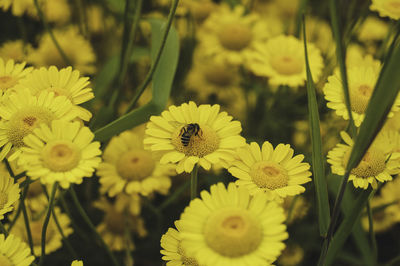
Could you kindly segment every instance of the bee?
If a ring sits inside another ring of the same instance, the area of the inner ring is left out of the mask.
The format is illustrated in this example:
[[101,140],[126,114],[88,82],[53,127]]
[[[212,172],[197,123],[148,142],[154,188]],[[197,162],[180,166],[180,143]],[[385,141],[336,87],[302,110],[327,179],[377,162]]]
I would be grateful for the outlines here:
[[[199,136],[202,134],[199,124],[195,123],[191,123],[184,126],[183,126],[181,130],[179,135],[181,138],[181,142],[185,147],[188,146],[189,143],[192,136]],[[199,134],[200,132],[200,135]]]

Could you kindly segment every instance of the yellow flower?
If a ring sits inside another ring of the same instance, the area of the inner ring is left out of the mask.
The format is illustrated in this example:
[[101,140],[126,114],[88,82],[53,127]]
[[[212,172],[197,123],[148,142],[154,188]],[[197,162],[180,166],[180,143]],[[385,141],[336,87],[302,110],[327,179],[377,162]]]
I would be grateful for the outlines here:
[[105,198],[101,198],[100,200],[94,203],[95,207],[105,212],[102,222],[97,226],[97,230],[111,250],[120,251],[128,249],[133,251],[134,247],[134,243],[129,239],[127,239],[126,234],[127,231],[132,232],[136,234],[140,237],[143,237],[147,235],[147,232],[144,225],[144,221],[141,217],[133,215],[129,213],[125,212],[120,212],[116,209],[114,205],[110,204]]
[[78,262],[78,260],[74,260],[71,264],[71,266],[84,266],[83,261],[79,260]]
[[[380,68],[374,67],[368,65],[366,66],[352,67],[347,69],[348,75],[348,84],[350,99],[352,115],[356,126],[359,127],[364,119],[366,109],[373,91],[380,72]],[[325,99],[328,101],[327,106],[335,111],[337,115],[342,117],[346,120],[349,119],[347,108],[345,103],[341,77],[339,71],[336,71],[334,75],[328,77],[328,81],[323,88]],[[391,117],[400,109],[400,97],[398,97],[395,102],[388,116]]]
[[232,10],[227,4],[221,4],[219,8],[212,13],[204,22],[198,34],[199,46],[206,51],[207,55],[211,55],[221,62],[228,62],[236,65],[240,65],[246,62],[249,54],[252,50],[257,42],[264,41],[274,33],[274,29],[257,15],[253,13],[245,14],[245,10],[244,6],[238,5]]
[[260,150],[260,146],[254,142],[244,147],[237,150],[237,158],[228,170],[234,177],[238,178],[235,184],[248,188],[251,195],[259,193],[266,194],[269,200],[276,200],[282,203],[282,199],[288,196],[293,196],[304,192],[305,188],[301,185],[311,181],[311,173],[309,170],[310,166],[308,163],[302,162],[305,156],[301,155],[297,155],[293,157],[294,151],[289,144],[280,144],[274,148],[270,142],[265,141]]
[[0,107],[0,115],[1,119],[0,124],[0,147],[4,147],[0,153],[0,160],[4,159],[13,146],[14,150],[9,160],[13,160],[19,157],[21,147],[24,146],[23,138],[31,133],[36,128],[43,123],[50,125],[53,120],[60,119],[69,121],[75,119],[76,115],[72,108],[72,103],[64,96],[55,97],[54,92],[43,91],[37,96],[33,96],[29,89],[21,89],[8,95],[6,100],[3,99],[3,103]]
[[160,164],[151,151],[144,150],[143,145],[143,137],[130,131],[125,131],[118,136],[114,137],[107,146],[103,154],[104,161],[99,165],[97,173],[100,178],[99,181],[101,185],[100,191],[107,194],[112,197],[124,192],[128,194],[133,194],[138,193],[144,196],[148,196],[155,192],[163,194],[167,194],[171,185],[170,177],[176,173],[174,165],[168,165]]
[[192,201],[182,214],[179,222],[181,241],[181,245],[188,257],[196,259],[199,265],[218,265],[222,266],[235,265],[269,265],[278,257],[285,246],[283,240],[288,238],[286,227],[283,223],[285,219],[283,209],[274,202],[268,200],[266,194],[260,193],[252,197],[246,189],[237,187],[231,182],[226,189],[222,183],[210,186],[210,193],[204,190],[200,193],[201,199],[197,198]]
[[24,44],[23,40],[15,40],[13,41],[7,41],[3,43],[0,47],[0,57],[4,60],[6,61],[10,59],[13,59],[14,61],[22,63],[26,58],[26,52],[30,51],[32,49],[30,45],[28,44]]
[[399,192],[400,188],[400,180],[399,175],[397,175],[392,182],[389,182],[384,185],[381,190],[381,195],[383,203],[387,204],[391,203],[395,203],[386,208],[384,212],[387,214],[388,218],[393,220],[397,223],[399,223],[400,221],[400,196]]
[[88,127],[81,127],[80,122],[68,122],[60,120],[56,120],[52,122],[50,127],[45,124],[41,124],[33,133],[24,138],[25,147],[23,147],[20,160],[21,164],[26,170],[28,175],[34,180],[39,179],[42,184],[47,184],[51,185],[58,181],[60,186],[65,189],[69,187],[71,183],[80,184],[84,177],[91,177],[93,173],[100,163],[102,158],[98,157],[101,153],[99,141],[93,142],[94,135]]
[[304,252],[302,248],[299,245],[295,244],[289,244],[283,251],[281,255],[278,259],[279,265],[284,266],[293,266],[300,265],[304,257]]
[[[95,72],[95,68],[94,64],[96,60],[96,56],[90,43],[80,35],[78,29],[74,27],[69,27],[65,30],[58,29],[53,31],[55,37],[74,68],[79,70],[82,74],[91,74]],[[27,60],[32,63],[37,67],[44,66],[48,67],[53,65],[59,68],[64,68],[68,66],[60,54],[49,35],[45,34],[41,38],[39,42],[39,47],[31,52]]]
[[400,17],[400,0],[372,0],[372,2],[370,6],[370,10],[375,11],[377,11],[381,17],[389,17],[392,19],[398,20]]
[[379,41],[383,40],[386,36],[388,32],[388,27],[387,23],[375,17],[371,16],[370,16],[368,17],[367,17],[362,25],[359,30],[358,35],[358,39],[361,41]]
[[42,186],[40,182],[36,181],[32,183],[29,186],[25,199],[25,203],[26,207],[34,213],[38,213],[43,211],[47,208],[48,204],[48,199],[45,194]]
[[[379,233],[387,231],[397,222],[400,222],[395,217],[398,211],[398,207],[395,208],[396,212],[391,212],[394,210],[388,212],[388,208],[391,207],[382,208],[385,204],[389,204],[393,202],[393,200],[388,202],[389,197],[394,194],[389,192],[390,188],[383,190],[383,187],[389,186],[396,187],[396,195],[398,192],[398,184],[392,186],[395,181],[397,184],[396,179],[392,182],[388,182],[383,186],[381,191],[381,195],[385,195],[390,196],[386,198],[378,196],[374,196],[370,201],[372,212],[373,228],[375,233]],[[368,213],[365,213],[361,220],[361,224],[365,231],[369,231],[369,222]],[[393,190],[390,192],[394,192]]]
[[27,74],[31,72],[33,68],[31,67],[25,68],[26,63],[24,62],[19,64],[15,64],[13,59],[11,59],[5,62],[1,57],[0,59],[0,91],[4,92],[15,87],[17,85],[21,78],[25,77]]
[[361,67],[359,66],[367,67],[371,67],[379,71],[381,64],[379,60],[374,59],[372,55],[366,53],[365,48],[355,44],[350,44],[347,49],[346,54],[346,65],[348,69],[354,67]]
[[[252,54],[252,63],[248,65],[251,71],[260,76],[264,76],[269,78],[269,84],[274,86],[285,85],[296,87],[304,85],[306,78],[306,73],[304,51],[304,46],[302,41],[292,36],[287,36],[282,35],[270,39],[265,43],[256,44],[255,50]],[[309,43],[307,44],[308,52],[308,57],[313,78],[317,82],[322,72],[323,64],[323,60],[320,52],[313,44]]]
[[[400,161],[399,163],[400,153],[391,153],[391,147],[387,147],[384,142],[377,139],[370,147],[357,167],[352,170],[349,177],[349,181],[352,181],[355,187],[360,188],[367,189],[370,183],[373,188],[377,188],[377,181],[382,182],[393,180],[391,175],[399,173]],[[345,144],[337,144],[335,148],[328,152],[327,161],[331,166],[332,173],[344,176],[346,167],[354,142],[346,132],[342,131],[340,134]]]
[[233,160],[234,153],[235,149],[245,144],[245,139],[238,134],[243,130],[239,121],[232,121],[232,117],[225,112],[219,112],[221,106],[217,105],[202,105],[198,106],[193,102],[185,103],[178,107],[174,106],[170,106],[168,111],[162,112],[161,116],[152,116],[149,123],[147,124],[146,135],[144,141],[145,147],[153,151],[162,151],[166,153],[160,159],[161,164],[172,163],[177,163],[176,169],[178,173],[187,172],[191,172],[196,162],[205,169],[209,170],[212,164],[222,163],[226,163]]
[[78,117],[86,121],[89,121],[92,115],[89,111],[81,107],[77,106],[94,98],[93,90],[87,86],[90,84],[88,77],[81,77],[79,70],[72,70],[72,66],[58,70],[56,66],[52,66],[47,69],[43,67],[39,69],[34,70],[18,83],[16,90],[23,88],[27,88],[31,90],[32,94],[36,96],[43,91],[53,91],[56,96],[62,95],[68,98],[75,106],[73,107],[78,115]]
[[167,232],[162,236],[160,242],[162,249],[160,252],[163,255],[162,260],[167,261],[166,266],[195,266],[199,265],[196,259],[191,257],[187,257],[181,243],[182,239],[180,232],[179,225],[179,221],[176,221],[175,224],[177,230],[173,228],[169,228]]
[[1,8],[5,11],[7,11],[11,6],[11,11],[14,16],[21,16],[26,12],[32,12],[35,10],[34,1],[32,0],[0,0],[0,8]]
[[[296,195],[298,196],[293,196],[285,197],[282,206],[284,208],[286,217],[287,217],[286,223],[291,224],[296,221],[300,220],[306,216],[310,207],[310,205],[307,201],[305,197],[300,195]],[[290,218],[289,215],[289,211],[290,213]]]
[[30,250],[26,243],[25,243],[11,233],[7,238],[4,234],[0,234],[0,265],[5,266],[29,266],[33,262],[35,258],[30,254]]
[[1,176],[0,177],[0,220],[4,219],[4,214],[5,214],[13,210],[14,206],[13,205],[17,202],[20,197],[20,191],[18,183],[14,183],[14,179],[12,178],[8,175],[3,175]]

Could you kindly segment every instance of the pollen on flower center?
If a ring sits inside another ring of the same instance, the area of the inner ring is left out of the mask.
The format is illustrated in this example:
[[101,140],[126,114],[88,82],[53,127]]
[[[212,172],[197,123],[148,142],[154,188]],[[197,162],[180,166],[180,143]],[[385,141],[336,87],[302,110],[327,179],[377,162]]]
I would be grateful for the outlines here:
[[13,263],[5,256],[1,254],[0,255],[0,265],[5,266],[13,266]]
[[197,136],[194,133],[190,138],[188,145],[186,146],[182,143],[181,132],[182,128],[178,127],[176,131],[173,133],[171,141],[174,146],[175,146],[177,150],[183,153],[188,156],[195,156],[202,157],[213,152],[218,149],[220,140],[216,133],[213,129],[208,126],[204,125],[200,125],[200,129]]
[[24,145],[23,138],[31,133],[39,124],[44,123],[49,125],[51,121],[55,118],[54,114],[44,108],[40,107],[32,107],[30,108],[22,109],[16,112],[10,119],[9,126],[7,134],[10,141],[15,147],[21,147]]
[[232,74],[234,73],[230,71],[225,67],[220,65],[212,65],[212,67],[209,67],[204,70],[204,77],[211,83],[213,83],[219,86],[229,86],[234,78]]
[[1,76],[0,79],[0,88],[1,90],[5,90],[12,87],[16,84],[18,80],[17,79],[10,76]]
[[3,209],[5,205],[8,201],[8,194],[4,193],[5,192],[0,192],[0,209]]
[[181,254],[181,259],[183,263],[184,266],[197,266],[199,265],[196,259],[195,259],[191,257],[187,257],[181,245],[181,243],[179,240],[178,249],[177,251],[180,256]]
[[258,162],[253,165],[250,172],[250,176],[256,185],[261,188],[267,188],[272,190],[287,186],[289,180],[287,171],[281,166],[277,163],[273,162]]
[[71,170],[77,166],[81,158],[81,153],[78,147],[76,147],[72,142],[60,140],[58,141],[50,142],[43,148],[42,155],[44,165],[51,170],[57,172],[63,172]]
[[251,43],[252,37],[252,33],[250,29],[242,24],[233,23],[224,26],[219,34],[219,40],[222,46],[224,46],[226,49],[235,51],[239,51],[245,48]]
[[303,62],[299,58],[295,58],[288,56],[275,56],[271,59],[270,63],[274,70],[283,75],[292,75],[301,73],[303,70]]
[[[385,168],[385,163],[386,159],[385,155],[381,150],[374,148],[370,148],[366,153],[361,161],[357,167],[351,170],[351,173],[359,177],[363,177],[364,178],[372,176],[375,176],[382,172]],[[352,150],[349,150],[345,155],[343,158],[343,162],[346,167],[351,151]]]
[[155,163],[152,157],[151,152],[142,150],[133,150],[124,152],[118,160],[116,167],[118,174],[125,179],[130,180],[141,180],[151,175],[155,167]]
[[259,222],[251,213],[244,209],[225,209],[216,211],[206,222],[204,233],[207,245],[215,251],[224,256],[233,257],[239,257],[250,253],[257,249],[262,239],[262,230]]
[[354,87],[355,88],[350,88],[350,98],[352,110],[362,115],[365,111],[372,93],[373,89],[371,86],[365,84],[361,84]]

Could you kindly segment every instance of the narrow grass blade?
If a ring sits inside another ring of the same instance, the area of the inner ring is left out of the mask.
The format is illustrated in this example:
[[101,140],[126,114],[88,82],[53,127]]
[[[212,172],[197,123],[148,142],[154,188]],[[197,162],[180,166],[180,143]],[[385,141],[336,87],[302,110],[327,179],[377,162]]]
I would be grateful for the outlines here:
[[349,119],[349,127],[351,135],[354,137],[356,133],[356,129],[354,123],[351,110],[350,98],[349,94],[347,74],[346,65],[346,56],[344,43],[343,41],[339,23],[340,19],[337,10],[337,0],[330,0],[330,13],[332,29],[334,37],[336,44],[336,50],[337,58],[339,65],[343,87],[344,92],[345,102],[347,108]]
[[[177,31],[173,28],[171,28],[162,54],[157,68],[154,73],[152,86],[153,98],[149,103],[128,113],[105,126],[95,131],[95,139],[101,141],[105,141],[123,131],[148,121],[151,115],[159,114],[163,110],[164,110],[168,100],[177,67],[179,52],[179,39]],[[160,46],[162,39],[163,30],[165,26],[165,22],[161,20],[152,20],[150,21],[152,28],[152,44],[151,55],[153,60]]]
[[346,214],[342,223],[339,227],[332,240],[329,247],[325,258],[325,262],[323,265],[327,266],[332,265],[336,256],[344,244],[348,237],[352,232],[355,225],[359,219],[362,212],[367,203],[372,190],[371,188],[361,191],[356,199],[351,205],[350,211]]
[[358,165],[374,139],[384,124],[386,118],[397,96],[400,86],[400,77],[399,73],[400,63],[400,44],[394,40],[393,52],[384,64],[378,80],[366,110],[365,113],[365,118],[360,127],[359,133],[355,141],[354,146],[349,159],[346,171],[349,172],[350,170]]
[[307,88],[308,102],[309,120],[312,148],[312,161],[313,179],[316,193],[318,214],[318,220],[320,233],[321,237],[326,235],[330,219],[330,208],[328,198],[328,193],[325,175],[324,162],[322,148],[322,142],[320,132],[320,124],[317,100],[315,91],[316,91],[309,65],[307,48],[305,19],[303,15],[303,30],[305,53],[305,59],[307,74]]

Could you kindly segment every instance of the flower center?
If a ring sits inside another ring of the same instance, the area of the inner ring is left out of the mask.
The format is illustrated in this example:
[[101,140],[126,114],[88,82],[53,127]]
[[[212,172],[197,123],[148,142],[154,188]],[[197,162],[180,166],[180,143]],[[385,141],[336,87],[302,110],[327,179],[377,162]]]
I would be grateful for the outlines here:
[[[220,140],[216,133],[213,129],[206,125],[202,125],[197,135],[195,133],[191,134],[187,133],[187,134],[181,132],[182,128],[180,127],[173,133],[171,141],[174,146],[175,146],[177,150],[183,153],[188,156],[193,156],[202,157],[213,152],[218,149]],[[185,145],[186,141],[185,137],[190,137],[186,146]]]
[[262,240],[262,230],[259,222],[251,213],[246,210],[240,209],[223,209],[215,212],[207,221],[205,225],[204,232],[205,240],[210,248],[224,256],[231,257],[239,257],[250,253],[257,249]]
[[1,76],[0,79],[0,90],[6,90],[16,85],[18,81],[18,79],[10,76]]
[[139,181],[144,179],[152,174],[155,167],[155,163],[152,157],[151,152],[142,150],[132,150],[130,151],[124,152],[118,160],[116,166],[117,171],[120,176],[125,179],[131,181],[137,180]]
[[107,213],[105,219],[106,228],[114,234],[121,235],[123,235],[125,231],[125,222],[124,215],[115,211],[112,211],[112,210]]
[[271,61],[271,65],[274,69],[276,71],[280,74],[285,75],[293,75],[302,73],[303,69],[303,64],[305,63],[301,59],[296,57],[292,57],[284,55],[285,56],[276,56],[272,57]]
[[40,107],[32,107],[19,110],[11,117],[9,124],[9,128],[7,134],[10,141],[15,147],[20,147],[24,146],[23,138],[31,133],[36,127],[42,123],[47,123],[45,124],[50,125],[51,121],[55,119],[55,115],[47,109]]
[[253,165],[250,171],[250,175],[254,183],[261,188],[265,188],[273,190],[284,187],[288,185],[288,181],[289,179],[287,171],[281,166],[277,163],[273,162],[258,162]]
[[[383,172],[386,166],[385,161],[386,163],[386,158],[384,153],[380,150],[375,148],[370,148],[366,153],[361,161],[357,167],[351,170],[351,173],[359,177],[365,178],[378,175],[379,173]],[[347,165],[351,151],[351,149],[349,149],[349,150],[345,155],[343,159],[343,161],[344,165]]]
[[362,115],[365,111],[372,93],[373,92],[373,88],[371,88],[371,86],[364,84],[357,84],[357,85],[350,89],[350,97],[352,110]]
[[234,79],[233,72],[229,71],[226,67],[227,66],[217,65],[215,64],[211,66],[204,69],[204,77],[205,77],[207,81],[216,85],[223,87],[227,86],[231,84],[233,79]]
[[251,43],[252,37],[252,33],[250,29],[246,26],[245,26],[241,24],[232,23],[234,24],[229,24],[222,28],[221,32],[219,34],[219,40],[222,46],[229,50],[238,51],[239,51],[245,48]]
[[3,209],[6,204],[8,201],[8,194],[3,192],[0,192],[0,209]]
[[42,156],[44,165],[51,170],[55,172],[65,172],[71,170],[77,166],[81,158],[81,152],[79,148],[73,143],[69,141],[59,140],[46,144],[42,152]]
[[184,266],[197,266],[199,265],[196,259],[195,259],[191,257],[187,257],[181,245],[181,242],[179,242],[178,247],[177,253],[181,255],[181,259],[183,263]]
[[0,265],[5,266],[11,266],[15,265],[9,260],[9,258],[2,254],[0,254]]

